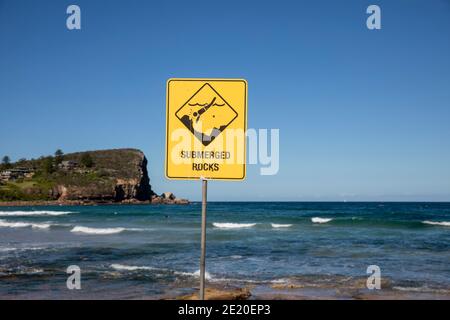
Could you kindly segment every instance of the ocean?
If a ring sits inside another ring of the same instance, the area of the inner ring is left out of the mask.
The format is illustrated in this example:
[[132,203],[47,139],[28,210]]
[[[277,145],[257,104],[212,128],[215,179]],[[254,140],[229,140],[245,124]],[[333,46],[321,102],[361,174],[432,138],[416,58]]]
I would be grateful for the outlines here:
[[[206,266],[207,272],[207,286],[224,288],[235,287],[249,287],[253,298],[326,298],[347,299],[371,297],[413,297],[450,298],[450,203],[429,203],[259,202],[209,202],[208,209]],[[195,292],[198,285],[200,246],[201,203],[186,205],[125,205],[26,207],[0,207],[0,299],[156,299],[175,298]],[[380,266],[382,290],[366,289],[367,269],[369,265]],[[81,269],[81,290],[69,290],[66,285],[67,267],[75,265]]]

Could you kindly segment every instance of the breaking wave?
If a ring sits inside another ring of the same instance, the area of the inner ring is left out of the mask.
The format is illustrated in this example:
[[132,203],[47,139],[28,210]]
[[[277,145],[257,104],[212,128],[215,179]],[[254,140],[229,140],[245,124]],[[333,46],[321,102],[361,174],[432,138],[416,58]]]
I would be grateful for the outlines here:
[[[196,272],[189,272],[173,271],[169,269],[163,268],[159,268],[147,266],[136,266],[117,264],[112,264],[111,267],[112,268],[118,271],[160,271],[170,273],[177,275],[192,277],[199,278],[200,276],[200,270],[194,271]],[[212,276],[207,272],[205,272],[205,278],[208,280],[212,280]]]
[[444,221],[439,222],[435,221],[426,221],[428,220],[424,221],[421,223],[432,225],[445,226],[450,227],[450,222]]
[[321,224],[330,222],[331,221],[333,220],[330,218],[326,218],[314,217],[310,220],[314,223],[318,223]]
[[22,228],[31,227],[37,229],[49,229],[51,226],[51,224],[43,223],[36,223],[16,222],[10,222],[2,220],[0,220],[0,227],[18,228]]
[[101,228],[97,228],[80,226],[76,226],[71,229],[71,232],[76,233],[92,234],[97,235],[104,235],[117,234],[125,231],[138,232],[148,231],[154,229],[144,228],[129,228],[119,227]]
[[0,216],[53,216],[66,215],[75,212],[65,211],[0,211]]
[[274,228],[287,228],[292,226],[292,224],[276,224],[272,223],[271,226]]
[[256,223],[213,223],[213,226],[217,228],[224,229],[230,229],[247,228],[255,227]]
[[[174,271],[174,274],[186,276],[198,278],[200,277],[200,270],[198,270],[194,272],[184,272]],[[205,279],[208,280],[212,280],[213,278],[210,273],[206,272],[205,273]]]
[[158,270],[157,268],[144,266],[131,266],[119,264],[112,264],[111,267],[116,270],[121,271],[130,271],[147,270]]
[[98,235],[107,235],[120,233],[126,230],[126,229],[121,227],[111,228],[94,228],[79,226],[75,226],[70,232],[77,233],[91,234]]

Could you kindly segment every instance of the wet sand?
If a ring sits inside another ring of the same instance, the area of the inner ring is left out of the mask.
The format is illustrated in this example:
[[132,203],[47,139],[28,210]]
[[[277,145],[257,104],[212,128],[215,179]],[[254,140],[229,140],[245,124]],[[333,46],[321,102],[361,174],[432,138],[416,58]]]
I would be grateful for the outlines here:
[[[269,286],[256,286],[251,288],[230,289],[212,288],[206,290],[205,299],[208,300],[450,300],[450,293],[422,292],[391,290],[392,289],[380,290],[370,290],[366,289],[358,290],[326,289],[310,288],[296,288],[274,289]],[[195,289],[192,294],[188,295],[171,298],[169,299],[188,300],[198,300],[198,289]]]

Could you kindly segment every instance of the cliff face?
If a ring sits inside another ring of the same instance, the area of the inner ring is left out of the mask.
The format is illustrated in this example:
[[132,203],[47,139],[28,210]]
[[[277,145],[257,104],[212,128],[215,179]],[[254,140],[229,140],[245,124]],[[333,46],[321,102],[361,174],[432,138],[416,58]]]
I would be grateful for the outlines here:
[[105,150],[81,152],[52,157],[46,157],[34,160],[23,161],[20,166],[16,165],[12,170],[27,172],[27,176],[4,182],[0,186],[0,197],[2,201],[29,201],[36,200],[89,202],[125,202],[150,201],[155,194],[151,188],[147,168],[148,162],[142,151],[135,149],[114,149],[112,150]]
[[[79,175],[81,174],[95,176],[91,181],[66,181],[57,179],[57,184],[53,189],[54,197],[61,201],[65,200],[102,201],[127,202],[138,201],[149,201],[154,193],[151,188],[147,168],[148,161],[144,155],[140,150],[128,149],[117,149],[115,150],[106,150],[86,152],[66,155],[64,158],[74,163],[74,168],[65,171],[66,174]],[[80,165],[87,153],[92,160],[93,164],[92,169],[81,169]]]
[[151,200],[151,198],[154,193],[151,188],[147,168],[147,160],[143,153],[142,153],[137,162],[135,167],[137,178],[131,179],[117,179],[116,184],[114,190],[114,201],[121,201],[135,199],[141,201],[146,201]]

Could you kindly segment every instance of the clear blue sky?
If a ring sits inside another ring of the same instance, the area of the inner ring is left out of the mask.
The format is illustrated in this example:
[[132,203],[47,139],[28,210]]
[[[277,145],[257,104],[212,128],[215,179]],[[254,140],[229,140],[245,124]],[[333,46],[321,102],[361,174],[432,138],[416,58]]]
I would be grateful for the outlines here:
[[[168,181],[164,176],[165,84],[169,77],[221,77],[246,78],[249,84],[249,128],[280,128],[280,172],[274,176],[259,176],[259,166],[250,166],[246,182],[211,182],[208,197],[213,200],[450,200],[450,1],[439,0],[355,1],[116,1],[96,0],[48,1],[0,0],[0,155],[8,154],[13,160],[51,154],[59,147],[66,152],[108,148],[131,147],[142,149],[148,157],[152,185],[157,192],[172,191],[177,195],[195,200],[200,198],[200,182]],[[372,32],[366,28],[366,7],[376,3],[382,8],[382,30]],[[82,12],[82,31],[66,30],[66,7],[71,4],[80,5]]]

